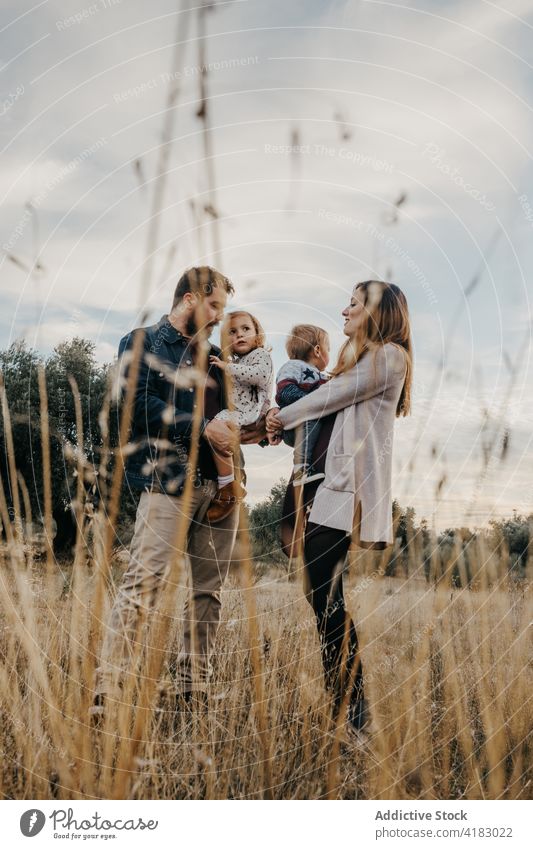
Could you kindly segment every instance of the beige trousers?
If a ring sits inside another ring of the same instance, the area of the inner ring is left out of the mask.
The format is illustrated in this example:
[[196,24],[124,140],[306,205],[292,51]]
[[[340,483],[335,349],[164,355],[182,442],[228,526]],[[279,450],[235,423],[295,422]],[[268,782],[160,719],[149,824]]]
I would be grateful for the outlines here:
[[96,671],[96,693],[119,697],[125,674],[143,651],[148,626],[162,592],[177,590],[167,582],[171,559],[188,554],[190,566],[190,589],[183,613],[183,647],[175,662],[176,672],[176,691],[183,692],[205,689],[209,671],[209,657],[219,624],[221,602],[220,591],[227,574],[235,541],[238,521],[238,510],[213,527],[204,518],[216,490],[215,483],[210,481],[193,490],[190,506],[186,516],[187,536],[187,552],[178,552],[176,535],[183,516],[183,497],[143,491],[138,505],[134,535],[130,546],[130,563],[118,589],[105,632],[100,665]]

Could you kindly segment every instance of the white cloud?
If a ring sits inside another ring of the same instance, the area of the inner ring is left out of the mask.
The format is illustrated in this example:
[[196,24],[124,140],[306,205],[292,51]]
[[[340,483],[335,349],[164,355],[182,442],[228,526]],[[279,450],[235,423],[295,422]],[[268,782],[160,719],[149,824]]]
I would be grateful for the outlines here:
[[[506,10],[488,2],[421,3],[417,9],[390,2],[273,2],[269,4],[231,3],[209,15],[208,61],[221,63],[208,77],[223,256],[213,258],[209,225],[196,229],[188,202],[207,203],[202,129],[195,115],[198,103],[197,46],[193,37],[182,57],[183,88],[175,115],[174,140],[152,292],[154,321],[166,310],[178,271],[200,258],[222,265],[238,285],[237,301],[257,310],[268,330],[278,367],[283,359],[283,337],[296,319],[316,322],[331,330],[335,349],[341,342],[339,315],[353,281],[390,270],[409,295],[416,338],[418,383],[428,386],[443,345],[443,332],[481,260],[499,218],[510,233],[488,259],[489,270],[459,319],[449,361],[453,381],[443,382],[434,400],[423,394],[412,422],[398,423],[399,455],[408,455],[420,420],[433,401],[435,410],[425,427],[443,443],[453,443],[454,493],[465,499],[471,482],[462,465],[477,437],[471,413],[479,366],[483,367],[488,401],[506,391],[502,349],[515,356],[525,327],[533,259],[529,227],[517,205],[512,186],[533,198],[528,150],[532,131],[528,28],[516,18],[530,16],[530,0],[517,0]],[[43,34],[48,37],[5,70],[6,91],[24,83],[24,95],[11,107],[0,174],[2,244],[14,238],[12,252],[29,264],[37,241],[46,273],[38,287],[12,264],[2,264],[4,297],[19,299],[13,332],[34,333],[30,311],[45,304],[38,330],[43,345],[55,345],[66,328],[56,315],[81,310],[101,358],[107,360],[127,321],[135,322],[150,203],[139,177],[152,179],[162,126],[175,23],[173,2],[119,3],[63,30],[57,23],[72,14],[60,0],[53,0],[9,28],[6,62]],[[280,451],[272,465],[257,448],[250,451],[250,498],[258,498],[278,476],[288,473],[289,455]],[[27,218],[18,235],[26,201],[51,183],[39,208],[37,232]],[[438,469],[434,468],[406,496],[430,503]],[[515,423],[524,424],[531,412],[523,388],[530,373],[529,364],[516,395]],[[402,190],[408,194],[397,224],[387,225],[392,203]],[[298,157],[271,148],[289,144],[294,129],[305,148]],[[102,138],[105,144],[80,162],[80,153]],[[472,193],[483,194],[496,209],[488,211]],[[509,506],[520,487],[502,490]],[[437,159],[428,155],[428,143],[440,150]],[[171,267],[166,262],[171,244],[176,248]],[[18,5],[10,4],[10,17],[20,14]],[[376,226],[376,236],[363,227]]]

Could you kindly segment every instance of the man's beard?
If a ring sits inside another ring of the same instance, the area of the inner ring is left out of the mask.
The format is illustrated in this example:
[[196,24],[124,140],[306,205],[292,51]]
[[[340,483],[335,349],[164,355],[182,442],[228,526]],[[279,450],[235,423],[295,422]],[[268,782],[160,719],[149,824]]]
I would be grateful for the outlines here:
[[[187,320],[186,329],[186,335],[190,338],[194,338],[196,342],[199,341],[197,337],[199,330],[194,312]],[[209,338],[214,328],[214,324],[207,324],[203,329],[206,337]]]

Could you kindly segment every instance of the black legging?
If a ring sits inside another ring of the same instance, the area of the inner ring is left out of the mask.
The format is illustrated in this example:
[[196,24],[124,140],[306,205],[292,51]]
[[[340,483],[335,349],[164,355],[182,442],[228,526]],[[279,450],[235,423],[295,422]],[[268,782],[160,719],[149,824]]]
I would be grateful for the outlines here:
[[306,567],[312,589],[309,600],[315,613],[321,648],[326,687],[333,696],[334,712],[336,716],[350,688],[347,718],[354,726],[360,728],[364,722],[363,683],[363,672],[358,650],[358,640],[354,624],[345,606],[342,577],[342,570],[351,539],[342,531],[314,524],[308,523],[306,531],[304,551]]

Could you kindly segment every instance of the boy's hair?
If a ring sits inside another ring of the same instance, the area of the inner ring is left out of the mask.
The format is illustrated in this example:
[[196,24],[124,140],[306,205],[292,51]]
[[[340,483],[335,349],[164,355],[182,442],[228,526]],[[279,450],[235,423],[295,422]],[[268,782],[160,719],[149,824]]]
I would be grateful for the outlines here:
[[304,361],[308,360],[314,348],[318,345],[322,347],[329,338],[329,334],[323,329],[317,326],[305,324],[300,324],[293,327],[286,343],[286,350],[290,359],[299,359]]
[[180,278],[175,289],[172,306],[172,310],[180,303],[186,293],[191,293],[196,294],[202,297],[207,297],[212,294],[214,289],[218,287],[222,288],[229,295],[234,295],[234,288],[230,280],[217,270],[209,266],[201,266],[188,268]]
[[252,314],[246,310],[236,310],[226,314],[221,331],[222,349],[229,350],[230,346],[229,333],[232,319],[242,316],[248,316],[254,328],[256,335],[256,348],[266,348],[266,334],[259,320]]

